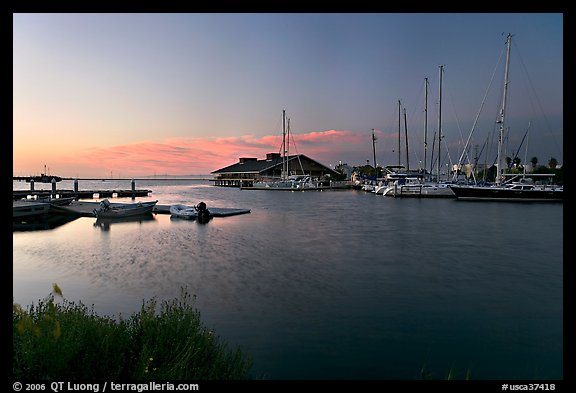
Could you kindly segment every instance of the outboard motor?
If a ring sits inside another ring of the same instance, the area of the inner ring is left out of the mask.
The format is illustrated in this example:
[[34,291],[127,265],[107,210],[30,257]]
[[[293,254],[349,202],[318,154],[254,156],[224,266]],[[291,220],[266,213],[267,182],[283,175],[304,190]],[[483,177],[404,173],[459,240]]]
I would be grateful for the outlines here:
[[205,223],[209,221],[212,217],[212,216],[205,203],[204,202],[200,202],[196,207],[197,211],[197,220],[201,223]]
[[110,207],[110,203],[108,199],[104,199],[99,203],[99,207],[98,208],[93,210],[93,215],[97,217],[100,212],[107,211]]

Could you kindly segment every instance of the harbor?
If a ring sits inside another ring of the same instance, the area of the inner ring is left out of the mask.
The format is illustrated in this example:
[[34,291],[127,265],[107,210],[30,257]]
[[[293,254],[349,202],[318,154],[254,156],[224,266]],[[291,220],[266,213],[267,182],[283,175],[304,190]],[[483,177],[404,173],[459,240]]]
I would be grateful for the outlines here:
[[[204,181],[164,181],[136,181],[137,187],[154,190],[148,198],[109,199],[111,204],[158,200],[156,214],[118,219],[99,219],[90,213],[100,202],[96,200],[73,201],[68,207],[86,215],[51,214],[13,224],[14,302],[25,306],[45,297],[54,282],[61,286],[65,299],[91,304],[99,315],[127,317],[141,309],[142,300],[157,296],[160,302],[175,297],[184,285],[195,298],[195,304],[207,327],[233,346],[239,345],[254,357],[253,377],[265,374],[272,380],[333,379],[419,379],[421,369],[442,379],[454,364],[455,379],[464,379],[469,368],[474,380],[501,379],[512,374],[519,378],[562,379],[562,230],[563,204],[460,203],[450,198],[384,198],[358,189],[333,192],[249,192],[233,187],[215,187]],[[200,225],[197,220],[177,219],[166,213],[172,204],[194,205],[203,200],[214,214],[237,207],[251,210],[249,214],[228,216]],[[80,187],[98,189],[102,181],[80,181]],[[492,240],[496,227],[501,241],[489,249],[485,245]],[[131,188],[122,181],[109,181],[110,188]],[[344,205],[350,208],[351,215],[342,216]],[[64,179],[63,188],[72,188],[72,182]],[[541,228],[539,236],[534,236],[535,227]]]

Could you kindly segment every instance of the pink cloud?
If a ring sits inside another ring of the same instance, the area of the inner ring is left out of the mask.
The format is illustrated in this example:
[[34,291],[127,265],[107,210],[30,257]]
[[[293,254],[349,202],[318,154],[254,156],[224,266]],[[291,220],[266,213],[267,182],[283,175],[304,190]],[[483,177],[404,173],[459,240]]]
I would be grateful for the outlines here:
[[[251,135],[244,135],[235,137],[210,137],[168,138],[162,141],[143,141],[138,143],[80,150],[79,154],[70,154],[60,157],[58,163],[51,163],[52,167],[65,168],[59,175],[87,177],[94,176],[104,176],[108,177],[112,172],[114,176],[128,177],[159,174],[179,175],[206,174],[235,163],[241,157],[249,157],[264,158],[269,152],[281,152],[282,137],[277,135],[269,135],[258,137]],[[371,133],[356,133],[349,131],[327,130],[295,135],[291,135],[290,154],[304,154],[326,165],[340,161],[350,160],[352,164],[365,162],[365,157],[371,150]],[[376,131],[379,138],[388,138],[382,131]],[[358,161],[354,156],[363,157]]]

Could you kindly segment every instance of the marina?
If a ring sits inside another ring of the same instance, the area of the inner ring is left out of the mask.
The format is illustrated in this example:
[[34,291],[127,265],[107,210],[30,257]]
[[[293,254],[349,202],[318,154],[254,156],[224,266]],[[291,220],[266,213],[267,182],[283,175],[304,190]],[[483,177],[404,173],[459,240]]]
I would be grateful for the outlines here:
[[570,249],[564,247],[564,152],[564,12],[495,12],[489,13],[386,12],[312,13],[71,13],[13,12],[12,138],[13,202],[12,239],[13,390],[44,388],[45,383],[25,385],[25,381],[74,381],[75,390],[189,390],[227,388],[319,387],[326,382],[360,391],[400,382],[466,391],[477,382],[485,392],[527,389],[562,391],[566,368],[564,303],[570,309],[563,286]]
[[[172,299],[184,285],[197,298],[195,303],[206,325],[232,347],[238,345],[254,357],[253,377],[274,380],[347,379],[420,379],[423,367],[435,379],[444,379],[452,367],[456,379],[464,379],[468,369],[474,380],[497,379],[563,379],[563,229],[563,204],[462,203],[450,198],[387,198],[359,190],[331,192],[246,192],[238,188],[214,187],[204,181],[141,181],[141,186],[155,191],[148,199],[158,200],[155,214],[117,219],[96,218],[90,213],[100,202],[91,200],[74,201],[67,207],[83,214],[47,214],[48,220],[33,218],[13,226],[13,271],[14,302],[24,306],[45,297],[54,282],[62,288],[65,299],[93,305],[97,314],[127,317],[141,308],[142,300],[155,296],[160,300]],[[193,206],[203,200],[215,217],[222,212],[226,218],[215,218],[200,226],[196,220],[176,219],[169,214],[170,205]],[[117,198],[109,203],[135,203],[141,199]],[[343,221],[342,206],[353,207]],[[85,187],[94,189],[98,182],[86,182]],[[113,188],[123,188],[120,181],[109,184]],[[500,236],[494,244],[494,231]]]

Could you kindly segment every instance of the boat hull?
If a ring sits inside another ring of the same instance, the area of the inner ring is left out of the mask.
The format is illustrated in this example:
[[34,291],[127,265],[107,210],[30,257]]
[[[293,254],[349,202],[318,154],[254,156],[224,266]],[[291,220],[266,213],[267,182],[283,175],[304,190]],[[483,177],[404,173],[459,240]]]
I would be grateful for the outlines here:
[[50,207],[49,203],[36,202],[18,201],[13,201],[13,218],[22,217],[35,216],[49,213]]
[[151,202],[142,202],[131,204],[127,204],[103,206],[99,208],[92,210],[95,217],[102,218],[118,218],[131,217],[151,214],[153,210],[158,201],[153,201]]
[[517,190],[505,187],[487,187],[465,186],[451,186],[452,190],[458,200],[484,200],[507,201],[526,201],[528,202],[535,201],[563,202],[563,191],[558,189],[549,188],[525,190]]

